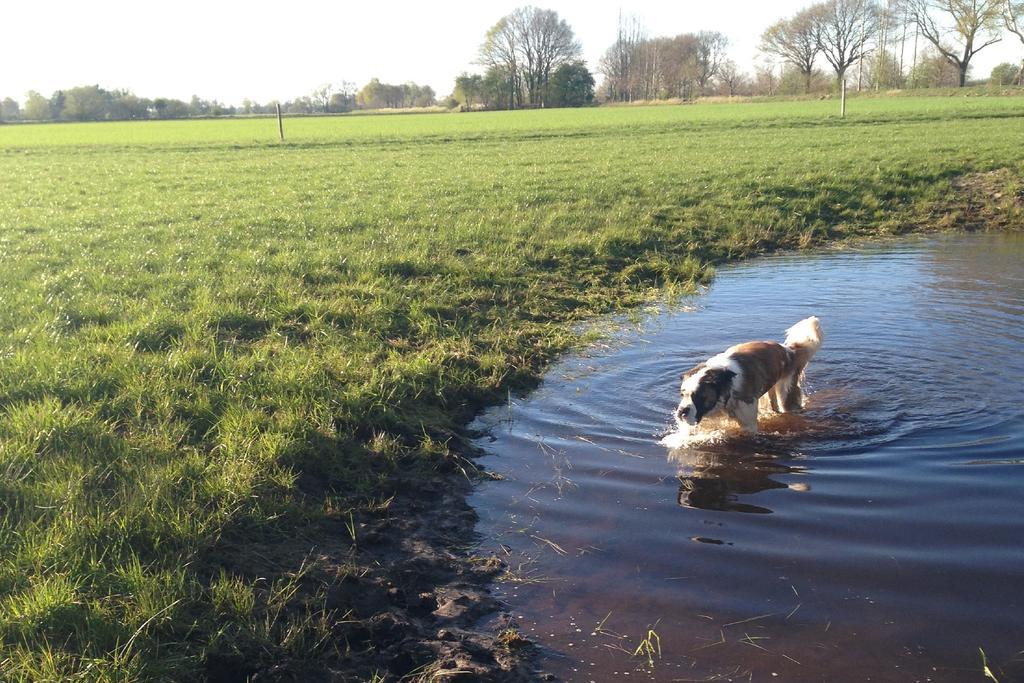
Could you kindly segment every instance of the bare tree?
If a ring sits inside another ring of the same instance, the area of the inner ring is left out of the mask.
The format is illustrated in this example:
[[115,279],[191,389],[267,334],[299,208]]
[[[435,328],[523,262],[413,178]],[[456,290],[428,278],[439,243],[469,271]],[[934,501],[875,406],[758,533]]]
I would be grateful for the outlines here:
[[[1003,9],[1003,22],[1007,29],[1014,34],[1024,43],[1024,1],[1020,1],[1006,0]],[[1021,67],[1018,72],[1018,85],[1024,85],[1024,60],[1022,60]]]
[[559,17],[555,11],[528,7],[526,11],[527,20],[522,35],[523,50],[533,56],[528,62],[526,81],[529,89],[529,102],[544,106],[551,75],[559,67],[581,57],[582,50],[567,22]]
[[[985,40],[985,35],[997,31],[999,21],[1003,14],[1004,0],[908,0],[907,8],[921,35],[929,41],[943,57],[959,71],[959,87],[965,86],[970,62],[974,55],[982,49],[1002,39],[998,36]],[[934,14],[942,15],[944,22],[940,23],[936,21]],[[947,24],[953,25],[947,29]]]
[[499,20],[488,32],[479,52],[479,62],[495,72],[504,74],[508,78],[507,88],[508,100],[507,104],[509,109],[514,109],[521,101],[520,74],[516,32],[509,15]]
[[815,59],[820,51],[817,35],[817,24],[814,12],[810,9],[805,9],[790,19],[781,20],[767,29],[762,36],[761,51],[776,56],[797,68],[805,80],[805,93],[810,91]]
[[730,97],[737,95],[741,86],[744,84],[745,79],[744,75],[732,59],[725,59],[719,67],[717,79],[720,85],[720,92],[723,91]]
[[696,35],[695,73],[697,84],[702,92],[706,89],[710,81],[716,76],[725,57],[725,53],[728,43],[727,37],[718,31],[700,31]]
[[639,47],[646,39],[646,34],[635,16],[624,19],[620,13],[616,42],[605,53],[599,63],[599,72],[604,76],[608,99],[615,101],[629,101],[634,100],[633,81],[638,65],[640,53]]
[[698,83],[700,69],[698,65],[699,40],[695,34],[688,33],[669,38],[659,38],[654,41],[658,68],[651,74],[656,78],[654,92],[664,92],[667,96],[688,99],[693,98],[695,87]]
[[319,110],[325,113],[329,112],[329,107],[333,91],[333,87],[330,83],[325,83],[313,91],[310,96],[311,99]]
[[839,81],[843,81],[847,68],[865,56],[872,48],[866,44],[864,37],[873,34],[878,24],[878,9],[872,0],[828,0],[812,8],[816,27],[816,37],[819,49],[834,70]]
[[755,95],[763,95],[772,96],[777,94],[778,84],[778,79],[775,73],[775,64],[769,60],[765,60],[762,65],[755,66],[753,86],[753,91]]

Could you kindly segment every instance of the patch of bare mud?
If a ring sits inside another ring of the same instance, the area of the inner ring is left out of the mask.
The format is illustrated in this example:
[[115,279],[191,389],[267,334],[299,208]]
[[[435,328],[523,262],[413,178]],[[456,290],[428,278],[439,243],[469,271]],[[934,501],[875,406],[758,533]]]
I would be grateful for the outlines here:
[[[330,618],[330,626],[319,636],[330,640],[317,655],[280,661],[273,668],[257,667],[243,657],[216,657],[207,660],[208,681],[304,681],[318,682],[471,680],[501,682],[537,681],[545,677],[530,664],[534,648],[517,636],[516,627],[490,592],[489,583],[505,568],[500,559],[475,557],[470,554],[477,515],[465,501],[473,483],[460,472],[401,482],[393,499],[372,511],[363,510],[354,520],[343,514],[284,543],[237,548],[238,566],[227,567],[233,571],[254,576],[280,574],[282,566],[300,556],[306,557],[296,602]],[[320,544],[310,548],[313,538]]]
[[1024,181],[1009,169],[1003,169],[967,174],[952,181],[953,192],[940,220],[940,227],[972,231],[992,229],[1017,228],[1024,224]]

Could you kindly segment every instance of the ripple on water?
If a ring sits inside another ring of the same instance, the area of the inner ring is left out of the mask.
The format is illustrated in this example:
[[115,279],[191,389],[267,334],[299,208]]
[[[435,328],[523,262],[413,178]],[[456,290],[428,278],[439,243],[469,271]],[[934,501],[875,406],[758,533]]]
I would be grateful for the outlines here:
[[[525,631],[552,655],[547,667],[572,680],[610,680],[629,672],[654,680],[778,674],[781,680],[835,679],[855,670],[857,680],[900,672],[909,679],[962,680],[964,670],[977,671],[977,645],[999,664],[1023,648],[1024,508],[1019,494],[1024,424],[1024,239],[1007,235],[910,241],[902,245],[809,256],[771,258],[723,269],[709,292],[683,312],[667,310],[637,330],[625,330],[608,349],[560,362],[538,392],[484,415],[480,424],[491,432],[483,464],[506,479],[481,486],[472,499],[481,516],[482,549],[506,557],[513,580],[497,586]],[[748,437],[723,424],[684,434],[672,423],[680,372],[741,340],[781,337],[784,328],[813,313],[825,326],[826,342],[806,373],[809,402],[804,413],[762,419],[760,435]],[[662,639],[663,651],[653,670],[629,655],[652,626]]]

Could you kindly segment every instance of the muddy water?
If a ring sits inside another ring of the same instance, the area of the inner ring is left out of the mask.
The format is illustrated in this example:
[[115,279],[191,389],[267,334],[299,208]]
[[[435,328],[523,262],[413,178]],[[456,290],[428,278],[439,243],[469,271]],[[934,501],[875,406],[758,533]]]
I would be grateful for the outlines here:
[[[484,465],[505,478],[481,486],[471,501],[480,513],[481,552],[502,555],[513,570],[497,588],[522,630],[542,646],[544,668],[568,680],[983,681],[979,646],[1002,680],[1024,680],[1024,462],[1024,238],[998,235],[928,239],[837,253],[770,258],[721,270],[709,292],[685,302],[690,310],[663,311],[591,351],[560,363],[538,391],[485,414]],[[827,341],[807,371],[808,407],[801,416],[762,421],[763,434],[667,448],[660,444],[676,402],[679,372],[741,340],[781,338],[784,328],[812,313],[822,319]],[[633,656],[646,638],[654,654]]]

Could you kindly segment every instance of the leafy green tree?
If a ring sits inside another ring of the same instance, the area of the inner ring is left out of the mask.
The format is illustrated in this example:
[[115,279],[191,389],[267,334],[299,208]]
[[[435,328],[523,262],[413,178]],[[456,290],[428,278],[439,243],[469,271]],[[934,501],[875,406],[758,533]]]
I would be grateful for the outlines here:
[[806,74],[798,66],[788,64],[783,67],[777,83],[777,94],[786,95],[797,95],[815,92],[827,92],[833,83],[832,79],[821,69],[814,68],[810,74]]
[[578,107],[592,104],[594,100],[594,94],[595,80],[582,59],[560,65],[551,76],[547,101],[554,107]]
[[384,84],[377,78],[373,78],[361,88],[357,95],[357,102],[361,107],[370,108],[379,108],[383,106],[384,98]]
[[461,104],[472,109],[474,103],[481,101],[483,93],[483,76],[479,74],[471,74],[464,72],[455,78],[455,89],[452,96]]
[[1013,84],[1017,82],[1019,77],[1019,70],[1017,66],[1011,63],[1004,62],[997,65],[991,72],[989,81],[991,85],[1000,86]]
[[109,112],[110,94],[103,90],[97,85],[74,87],[64,91],[64,104],[61,114],[61,118],[77,121],[83,121],[98,120],[108,118]]
[[59,90],[54,92],[49,101],[49,118],[55,120],[61,120],[64,116],[63,112],[65,105],[65,95],[64,91]]
[[918,59],[916,64],[907,77],[911,88],[957,87],[960,80],[960,72],[957,65],[950,62],[946,57],[935,50],[926,50]]
[[892,51],[883,49],[876,49],[872,58],[867,64],[867,82],[869,86],[878,89],[904,88],[905,80],[900,68],[898,57]]
[[383,83],[378,78],[373,78],[358,92],[357,101],[360,106],[373,109],[402,107],[409,93],[407,86]]
[[483,77],[481,93],[481,99],[485,107],[492,109],[515,108],[518,102],[518,82],[516,76],[507,69],[499,66],[494,66],[487,69]]
[[336,87],[331,97],[328,107],[328,111],[335,113],[342,113],[350,111],[355,108],[357,91],[354,83],[347,81],[341,81]]
[[701,31],[696,34],[694,55],[693,59],[696,83],[701,93],[707,93],[711,80],[718,75],[723,62],[726,58],[726,49],[729,41],[725,35],[717,31]]
[[359,106],[372,109],[389,108],[421,107],[430,106],[435,103],[435,94],[431,86],[423,86],[410,82],[401,85],[382,83],[376,78],[372,78],[359,92],[356,96],[356,101]]
[[21,118],[20,106],[19,106],[18,102],[7,96],[0,104],[0,121],[15,121]]
[[132,92],[125,90],[116,90],[107,94],[109,100],[107,114],[110,119],[117,120],[136,120],[149,118],[152,105],[150,100],[138,97]]
[[418,86],[412,84],[415,88],[411,104],[416,107],[428,107],[433,106],[436,102],[436,95],[433,89],[428,85]]
[[190,116],[206,116],[211,114],[211,103],[201,98],[197,95],[193,95],[190,100],[188,107]]
[[51,116],[50,101],[39,93],[35,91],[29,91],[26,96],[25,104],[22,113],[24,120],[39,121],[49,120]]
[[342,113],[350,111],[355,105],[354,95],[340,92],[334,92],[331,96],[328,106],[328,111],[332,113]]
[[288,113],[299,114],[310,114],[317,111],[317,106],[311,98],[307,96],[301,96],[290,102],[285,102],[282,106],[282,110]]
[[164,119],[188,118],[189,114],[189,105],[181,100],[165,98],[158,98],[153,101],[153,109],[157,118]]

